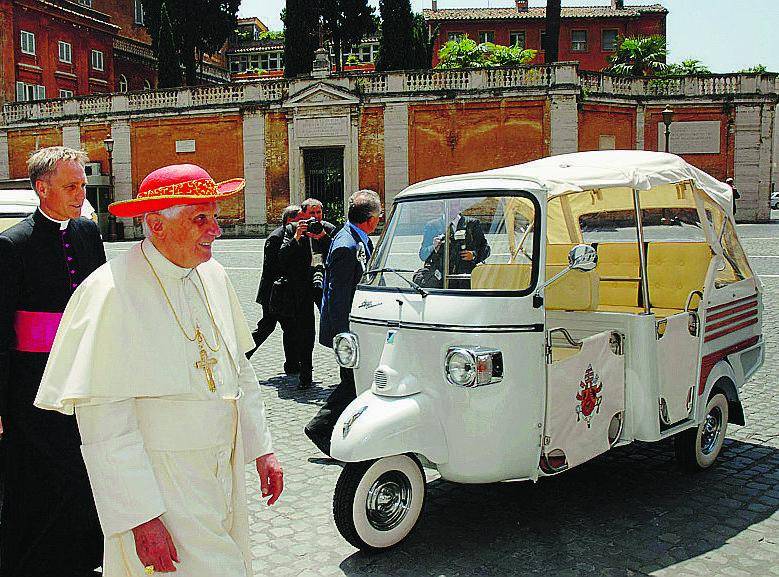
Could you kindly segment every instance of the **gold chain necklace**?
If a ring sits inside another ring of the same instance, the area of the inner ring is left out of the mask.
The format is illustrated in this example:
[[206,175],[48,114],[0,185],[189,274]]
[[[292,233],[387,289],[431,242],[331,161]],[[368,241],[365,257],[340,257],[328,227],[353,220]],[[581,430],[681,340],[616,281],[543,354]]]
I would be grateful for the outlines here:
[[[190,338],[180,319],[158,274],[145,252],[141,243],[141,251],[143,255],[162,291],[168,305],[183,335],[191,342],[198,342],[198,335],[212,352],[216,352],[220,350],[221,344],[219,337],[220,333],[213,314],[208,297],[207,293],[204,289],[205,299],[200,293],[199,289],[195,286],[196,292],[206,306],[210,321],[214,330],[216,340],[216,344],[213,348],[200,330],[199,325],[195,324],[195,334]],[[195,269],[202,286],[205,288],[198,271]]]
[[198,271],[195,269],[204,291],[205,300],[196,285],[196,291],[206,306],[209,317],[213,327],[216,341],[215,347],[211,346],[200,329],[199,324],[195,323],[195,332],[193,338],[188,335],[177,313],[157,272],[146,254],[142,244],[141,251],[161,289],[168,305],[182,333],[186,339],[197,344],[199,351],[199,360],[194,363],[194,367],[199,370],[203,370],[208,387],[211,392],[216,392],[216,382],[213,367],[219,362],[216,358],[208,356],[206,347],[215,353],[221,349],[220,333],[212,312],[205,287]]

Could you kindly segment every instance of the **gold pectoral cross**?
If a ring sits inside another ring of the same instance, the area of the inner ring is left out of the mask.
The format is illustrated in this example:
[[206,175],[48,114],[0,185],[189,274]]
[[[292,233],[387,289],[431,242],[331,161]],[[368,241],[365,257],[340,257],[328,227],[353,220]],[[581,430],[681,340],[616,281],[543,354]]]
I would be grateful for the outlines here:
[[200,360],[194,363],[195,368],[204,371],[209,390],[212,392],[216,392],[216,385],[214,377],[213,366],[217,364],[218,360],[213,357],[209,357],[203,343],[204,342],[204,338],[198,326],[195,336],[199,349]]

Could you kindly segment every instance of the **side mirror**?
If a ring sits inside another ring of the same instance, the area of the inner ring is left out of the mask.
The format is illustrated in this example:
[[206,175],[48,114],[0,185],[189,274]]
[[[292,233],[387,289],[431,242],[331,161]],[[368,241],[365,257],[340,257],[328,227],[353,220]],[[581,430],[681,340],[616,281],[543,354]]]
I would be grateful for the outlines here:
[[596,267],[598,258],[595,248],[590,245],[584,244],[580,244],[573,247],[569,253],[568,257],[569,265],[551,278],[545,281],[542,286],[536,290],[535,297],[540,298],[544,289],[564,276],[572,270],[577,270],[585,272],[593,270]]
[[590,245],[584,244],[580,244],[573,247],[569,253],[568,257],[569,267],[571,270],[590,271],[596,267],[598,259],[598,256],[595,248]]

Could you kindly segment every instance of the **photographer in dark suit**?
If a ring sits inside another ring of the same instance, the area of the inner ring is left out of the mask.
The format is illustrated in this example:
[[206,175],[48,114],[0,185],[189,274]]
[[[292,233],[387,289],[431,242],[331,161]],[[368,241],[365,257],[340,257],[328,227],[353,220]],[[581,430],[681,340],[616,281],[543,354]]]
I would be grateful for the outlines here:
[[312,385],[312,356],[315,338],[315,326],[314,303],[321,302],[321,292],[324,267],[324,256],[329,248],[334,226],[322,220],[323,215],[321,202],[315,199],[306,199],[301,206],[302,210],[298,219],[285,227],[284,239],[279,252],[279,261],[281,269],[295,295],[295,317],[293,321],[295,329],[295,344],[299,366],[299,388],[305,389]]
[[[448,275],[470,274],[477,265],[487,259],[491,251],[477,218],[464,216],[461,212],[461,199],[453,199],[448,202],[447,219],[443,215],[426,223],[424,229],[422,245],[419,251],[419,256],[431,273],[428,277],[431,280],[423,285],[438,288],[443,287],[444,253],[445,227],[446,225],[450,245]],[[469,288],[470,282],[466,279],[450,279],[449,288]]]
[[284,370],[285,374],[297,374],[299,370],[298,356],[296,352],[294,322],[290,319],[283,319],[271,314],[269,307],[270,295],[274,282],[284,274],[279,262],[279,253],[284,238],[285,226],[301,217],[301,207],[297,205],[289,205],[282,211],[282,226],[277,227],[267,238],[264,245],[264,254],[262,272],[256,302],[261,305],[263,314],[252,334],[255,343],[255,347],[246,353],[248,359],[275,329],[277,323],[281,324],[283,335],[283,345],[285,357]]
[[[349,330],[349,317],[356,288],[366,268],[373,250],[373,245],[368,235],[374,232],[381,217],[381,202],[377,193],[370,190],[359,190],[349,198],[348,221],[337,233],[333,239],[326,260],[319,340],[322,345],[332,348],[334,335]],[[305,433],[323,453],[329,455],[331,435],[336,422],[342,411],[356,396],[353,370],[341,367],[340,372],[340,382],[333,391],[323,407],[305,428]]]

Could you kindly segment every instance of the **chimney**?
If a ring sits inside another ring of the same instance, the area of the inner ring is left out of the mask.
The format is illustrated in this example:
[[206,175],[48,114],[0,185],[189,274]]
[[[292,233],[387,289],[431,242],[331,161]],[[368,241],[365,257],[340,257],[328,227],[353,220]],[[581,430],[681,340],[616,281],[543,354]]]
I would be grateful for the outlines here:
[[437,0],[432,0],[432,10],[435,11],[437,10]]
[[624,7],[624,0],[611,0],[611,6],[612,10],[622,10]]
[[516,0],[516,7],[518,12],[527,12],[528,10],[528,0]]

